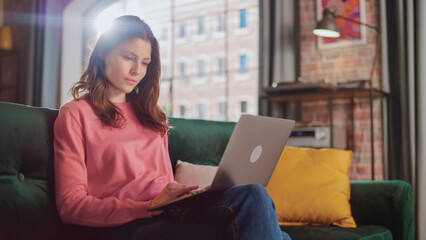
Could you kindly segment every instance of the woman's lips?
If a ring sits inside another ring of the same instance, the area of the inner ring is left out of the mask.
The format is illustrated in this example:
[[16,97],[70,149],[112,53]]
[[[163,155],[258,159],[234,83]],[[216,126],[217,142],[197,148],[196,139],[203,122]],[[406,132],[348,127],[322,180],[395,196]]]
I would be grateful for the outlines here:
[[139,82],[137,81],[132,79],[126,78],[125,79],[128,83],[132,85],[135,85]]

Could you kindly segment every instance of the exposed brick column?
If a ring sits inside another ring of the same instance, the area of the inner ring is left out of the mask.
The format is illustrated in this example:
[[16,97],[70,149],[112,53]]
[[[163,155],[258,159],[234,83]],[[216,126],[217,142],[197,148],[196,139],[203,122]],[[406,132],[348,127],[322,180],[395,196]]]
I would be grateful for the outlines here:
[[[335,83],[345,81],[364,79],[368,79],[370,75],[376,44],[377,34],[375,30],[367,28],[367,42],[365,45],[324,50],[318,50],[317,45],[317,38],[311,33],[316,24],[316,0],[300,0],[300,13],[301,79],[308,82],[317,82],[323,80],[330,83]],[[370,135],[370,111],[368,99],[354,99],[354,149],[352,163],[349,172],[350,179],[361,179],[366,180],[371,179],[371,158]],[[382,114],[379,100],[374,100],[373,109],[374,126],[375,168],[375,179],[383,179],[383,163]],[[350,118],[350,102],[347,100],[334,101],[333,110],[333,119],[335,127],[345,127],[347,135],[346,146],[350,148],[352,140]],[[321,121],[328,122],[327,102],[324,101],[320,102],[303,103],[302,116],[302,121]],[[379,0],[365,0],[366,22],[372,25],[378,25],[379,19]],[[376,64],[373,86],[380,89],[381,75],[380,59]]]

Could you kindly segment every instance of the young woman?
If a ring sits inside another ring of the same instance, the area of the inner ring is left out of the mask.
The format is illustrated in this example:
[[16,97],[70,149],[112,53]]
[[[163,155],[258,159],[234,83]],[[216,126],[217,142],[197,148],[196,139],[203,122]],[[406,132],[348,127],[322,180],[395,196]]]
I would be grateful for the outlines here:
[[100,37],[90,57],[88,65],[81,78],[71,89],[74,100],[64,105],[61,109],[54,126],[55,140],[55,174],[57,207],[63,222],[95,227],[105,239],[289,239],[288,235],[282,232],[278,225],[272,200],[261,185],[243,185],[232,187],[217,195],[195,206],[162,212],[148,212],[149,206],[155,206],[196,189],[196,186],[185,186],[174,181],[171,163],[168,154],[167,121],[166,117],[157,104],[159,95],[160,63],[158,43],[147,24],[135,16],[123,16],[116,19],[111,29]]

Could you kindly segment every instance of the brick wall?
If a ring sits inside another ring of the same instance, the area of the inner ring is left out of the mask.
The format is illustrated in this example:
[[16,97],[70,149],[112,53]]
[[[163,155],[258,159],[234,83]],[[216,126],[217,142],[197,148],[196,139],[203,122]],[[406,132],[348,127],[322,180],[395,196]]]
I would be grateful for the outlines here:
[[[369,79],[376,45],[377,34],[375,30],[368,28],[366,29],[367,41],[364,45],[323,50],[317,49],[317,38],[311,33],[316,24],[316,0],[300,0],[300,14],[301,80],[309,82],[314,82],[323,81],[333,83],[363,79]],[[370,107],[368,99],[355,99],[352,106],[349,100],[339,100],[334,102],[333,109],[333,119],[335,127],[344,127],[346,130],[346,144],[347,148],[353,148],[353,158],[349,173],[351,180],[360,179],[364,180],[371,179],[371,157],[370,134]],[[383,154],[382,119],[381,104],[380,100],[374,100],[373,109],[374,124],[375,176],[376,179],[383,179],[383,164],[384,158]],[[301,116],[303,121],[328,121],[329,117],[327,113],[327,102],[311,102],[303,104]],[[372,25],[378,25],[379,17],[379,0],[365,0],[366,22]],[[372,85],[380,89],[381,75],[380,59],[376,64],[376,68]],[[353,107],[354,125],[354,134],[352,134],[352,126],[350,113],[351,107]]]

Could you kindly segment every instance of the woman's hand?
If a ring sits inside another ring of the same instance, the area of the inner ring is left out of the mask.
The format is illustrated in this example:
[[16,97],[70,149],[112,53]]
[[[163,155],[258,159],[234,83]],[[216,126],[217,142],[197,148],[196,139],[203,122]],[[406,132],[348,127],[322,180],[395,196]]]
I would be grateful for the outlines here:
[[[154,207],[159,205],[165,202],[175,199],[180,196],[188,193],[198,188],[198,186],[187,186],[182,184],[172,183],[168,183],[160,193],[151,202],[151,207]],[[160,214],[164,211],[161,210],[159,211],[152,211],[150,215],[155,216]]]

